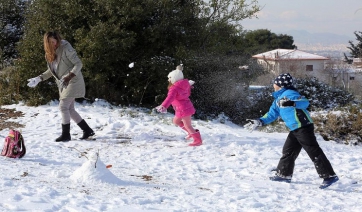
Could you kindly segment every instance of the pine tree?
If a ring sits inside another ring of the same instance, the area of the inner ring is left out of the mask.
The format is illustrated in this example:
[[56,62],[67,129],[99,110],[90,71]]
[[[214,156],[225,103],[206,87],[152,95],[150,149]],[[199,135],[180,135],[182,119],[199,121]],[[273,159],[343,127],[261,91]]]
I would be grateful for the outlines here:
[[346,47],[351,50],[350,55],[352,55],[348,57],[345,53],[344,55],[346,63],[347,61],[350,65],[353,61],[353,58],[362,58],[362,31],[356,32],[358,31],[354,32],[355,36],[356,36],[357,44],[355,44],[351,41],[349,41],[350,47]]
[[27,1],[19,0],[0,0],[0,24],[1,22],[0,29],[0,58],[1,62],[0,69],[4,67],[12,64],[14,59],[18,58],[18,52],[16,48],[17,43],[20,39],[23,33],[24,15],[24,11],[27,5]]
[[[164,1],[142,0],[101,0],[97,1],[83,0],[56,1],[34,0],[26,13],[27,21],[25,28],[25,35],[20,50],[22,57],[20,68],[26,78],[37,76],[46,69],[43,50],[42,37],[45,32],[56,30],[75,47],[84,64],[83,73],[86,78],[87,94],[95,98],[104,98],[111,102],[126,104],[153,103],[155,94],[167,86],[166,74],[180,62],[179,58],[187,58],[189,49],[194,48],[193,44],[197,37],[193,32],[198,29],[197,6],[193,1],[174,1],[170,0]],[[56,96],[54,83],[42,84],[38,88],[30,90],[25,97],[47,101]],[[132,70],[127,66],[131,62],[135,62],[135,66]]]
[[[167,91],[167,74],[182,62],[186,67],[184,73],[185,77],[193,76],[197,71],[201,60],[208,60],[209,53],[218,54],[224,56],[238,46],[238,28],[233,23],[244,18],[249,17],[259,10],[257,6],[249,8],[243,1],[164,0],[160,1],[148,0],[100,0],[96,1],[86,0],[53,1],[43,0],[33,0],[26,14],[25,34],[19,49],[22,58],[20,62],[19,68],[24,78],[24,96],[25,100],[35,99],[34,104],[44,103],[57,97],[57,89],[53,89],[55,85],[50,79],[48,83],[42,83],[34,89],[27,89],[25,80],[38,75],[46,69],[42,40],[43,34],[47,31],[57,30],[64,38],[70,42],[77,51],[83,63],[83,74],[85,78],[87,89],[87,98],[102,98],[113,103],[127,105],[157,106],[158,102],[154,99],[161,99]],[[226,10],[233,2],[237,6],[230,11]],[[132,62],[136,63],[132,69],[127,66]]]
[[293,37],[291,36],[286,35],[282,34],[278,35],[266,29],[258,29],[260,30],[255,30],[246,32],[244,38],[243,42],[245,43],[245,52],[251,55],[259,53],[268,51],[279,48],[289,49],[293,49],[297,47],[293,44],[294,42]]

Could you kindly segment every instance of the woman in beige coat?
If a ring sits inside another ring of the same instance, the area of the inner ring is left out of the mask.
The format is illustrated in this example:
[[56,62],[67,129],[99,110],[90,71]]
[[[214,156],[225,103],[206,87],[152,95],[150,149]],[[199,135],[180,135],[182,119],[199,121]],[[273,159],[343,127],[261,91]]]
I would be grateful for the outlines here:
[[57,142],[63,142],[71,140],[70,131],[70,118],[83,130],[83,136],[79,139],[87,139],[94,135],[94,132],[82,118],[74,108],[75,98],[80,98],[85,96],[85,85],[81,70],[82,66],[82,63],[74,49],[69,42],[61,39],[60,35],[56,32],[47,32],[44,36],[44,43],[45,57],[48,69],[43,73],[37,77],[29,79],[28,87],[35,87],[39,82],[44,81],[53,76],[56,80],[58,86],[60,99],[59,106],[62,118],[62,135],[55,140]]

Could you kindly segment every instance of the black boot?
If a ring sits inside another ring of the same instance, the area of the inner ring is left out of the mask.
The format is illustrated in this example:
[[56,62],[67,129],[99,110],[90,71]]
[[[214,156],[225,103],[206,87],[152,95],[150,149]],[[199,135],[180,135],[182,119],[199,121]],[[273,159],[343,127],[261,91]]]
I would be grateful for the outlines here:
[[94,132],[88,125],[85,121],[84,118],[82,121],[78,123],[78,125],[83,131],[83,136],[79,139],[87,139],[95,134]]
[[62,132],[61,136],[56,139],[55,141],[58,142],[64,142],[69,141],[71,140],[70,131],[70,124],[62,124]]

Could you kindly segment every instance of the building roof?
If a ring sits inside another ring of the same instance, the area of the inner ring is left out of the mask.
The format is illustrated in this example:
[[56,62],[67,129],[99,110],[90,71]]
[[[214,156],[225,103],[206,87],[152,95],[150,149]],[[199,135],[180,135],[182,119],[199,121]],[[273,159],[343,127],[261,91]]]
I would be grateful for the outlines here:
[[262,53],[252,56],[252,58],[270,60],[283,60],[287,59],[294,60],[329,60],[329,58],[309,53],[295,49],[276,49],[274,50]]

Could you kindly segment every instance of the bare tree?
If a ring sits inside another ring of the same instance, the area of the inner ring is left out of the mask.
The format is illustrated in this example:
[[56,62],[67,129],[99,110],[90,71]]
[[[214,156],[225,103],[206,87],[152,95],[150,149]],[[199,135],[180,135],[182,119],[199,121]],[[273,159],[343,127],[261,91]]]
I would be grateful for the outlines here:
[[362,74],[352,68],[352,66],[348,64],[341,59],[334,59],[329,62],[326,66],[325,70],[328,75],[329,79],[328,84],[332,85],[330,86],[341,88],[354,94],[359,94],[362,86],[361,87]]
[[250,0],[248,4],[245,0],[199,0],[198,3],[201,10],[200,13],[201,18],[204,18],[209,23],[227,23],[237,25],[239,25],[241,20],[248,18],[257,17],[255,14],[261,10],[261,8],[258,4],[258,0]]

